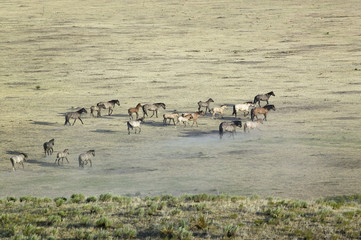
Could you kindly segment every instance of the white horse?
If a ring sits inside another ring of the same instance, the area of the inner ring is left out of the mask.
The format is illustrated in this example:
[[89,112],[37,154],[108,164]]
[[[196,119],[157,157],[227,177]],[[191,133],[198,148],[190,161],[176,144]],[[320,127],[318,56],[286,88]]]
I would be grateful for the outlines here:
[[134,130],[132,129],[134,129],[136,135],[136,130],[139,129],[139,130],[138,134],[139,133],[141,132],[141,128],[140,126],[144,119],[144,117],[141,117],[143,118],[139,118],[138,120],[133,120],[127,121],[128,133],[129,136],[130,134],[130,129]]
[[186,123],[190,124],[189,123],[192,118],[192,115],[188,113],[185,113],[178,117],[178,122],[179,124],[183,123],[184,125],[184,127],[186,127]]
[[12,162],[12,167],[13,171],[16,171],[15,164],[16,163],[21,164],[24,169],[24,160],[25,162],[28,157],[27,154],[23,153],[18,154],[20,155],[12,156],[10,159],[11,164]]
[[57,161],[59,166],[60,165],[60,161],[61,159],[63,164],[64,158],[65,158],[69,164],[69,162],[67,156],[68,154],[69,156],[69,151],[70,150],[66,149],[62,152],[58,152],[57,155],[57,157],[55,161],[55,165]]
[[239,104],[235,104],[233,107],[233,111],[232,115],[235,115],[236,119],[237,117],[237,113],[238,111],[243,112],[244,112],[244,116],[246,116],[250,113],[251,109],[255,107],[255,104],[250,102],[245,102],[247,103]]
[[85,153],[80,154],[78,159],[79,163],[79,167],[84,167],[84,164],[85,166],[88,162],[90,163],[90,167],[92,167],[92,163],[91,158],[95,156],[95,150],[90,150]]
[[227,110],[227,106],[226,105],[222,105],[219,107],[214,107],[212,110],[212,116],[213,120],[214,118],[217,113],[220,114],[221,118],[223,118],[223,113],[226,108]]
[[255,121],[248,121],[244,123],[244,132],[246,133],[248,129],[248,132],[250,132],[250,129],[256,129],[260,130],[259,126],[261,125],[259,124],[263,124],[263,120],[262,119],[258,119]]

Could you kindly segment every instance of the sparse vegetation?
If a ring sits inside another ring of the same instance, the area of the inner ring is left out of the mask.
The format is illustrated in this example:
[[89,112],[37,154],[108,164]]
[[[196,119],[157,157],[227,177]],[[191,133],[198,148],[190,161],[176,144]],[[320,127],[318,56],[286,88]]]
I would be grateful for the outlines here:
[[0,200],[0,238],[21,239],[109,239],[113,238],[124,239],[185,239],[235,239],[244,237],[249,239],[278,238],[319,239],[359,239],[361,235],[359,228],[361,221],[361,194],[320,199],[316,201],[282,200],[269,198],[265,199],[258,197],[231,197],[227,195],[212,195],[204,194],[175,197],[169,195],[146,198],[114,196],[110,194],[102,194],[96,202],[97,197],[86,197],[82,194],[73,194],[69,199],[59,197],[52,200],[48,198],[38,198],[30,196],[20,197],[7,197]]

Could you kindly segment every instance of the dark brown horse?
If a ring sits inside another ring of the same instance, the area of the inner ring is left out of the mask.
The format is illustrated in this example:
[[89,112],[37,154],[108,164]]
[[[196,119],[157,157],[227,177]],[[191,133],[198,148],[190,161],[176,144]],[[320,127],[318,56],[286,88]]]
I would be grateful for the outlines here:
[[255,104],[258,103],[258,104],[261,108],[260,101],[266,101],[268,106],[269,102],[270,101],[268,101],[271,96],[275,96],[274,92],[272,90],[271,92],[264,94],[260,94],[255,96],[254,99],[253,103]]
[[267,114],[270,110],[274,110],[275,111],[276,109],[274,105],[267,105],[263,107],[257,107],[252,109],[251,112],[251,120],[254,121],[254,118],[255,116],[258,120],[258,114],[263,114],[264,116],[263,120],[267,121]]

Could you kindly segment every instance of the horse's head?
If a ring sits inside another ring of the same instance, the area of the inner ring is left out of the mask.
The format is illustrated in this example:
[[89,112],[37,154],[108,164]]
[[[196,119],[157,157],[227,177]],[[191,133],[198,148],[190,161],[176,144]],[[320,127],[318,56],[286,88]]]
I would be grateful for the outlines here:
[[28,157],[29,156],[25,153],[19,153],[24,156],[23,157],[24,161],[26,161]]
[[77,112],[81,114],[82,113],[87,113],[87,110],[84,108],[82,108]]
[[93,154],[91,155],[95,156],[95,150],[89,150],[88,153]]
[[208,102],[214,102],[214,101],[211,97],[210,99],[209,97]]
[[119,100],[113,100],[115,104],[118,104],[116,105],[120,106],[120,104]]
[[274,92],[272,91],[270,92],[266,95],[275,96]]

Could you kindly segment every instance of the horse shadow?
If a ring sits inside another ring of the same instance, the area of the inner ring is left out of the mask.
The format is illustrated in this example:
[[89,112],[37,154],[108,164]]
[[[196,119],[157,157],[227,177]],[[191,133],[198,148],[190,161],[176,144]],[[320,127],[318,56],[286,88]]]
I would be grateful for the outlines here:
[[149,121],[149,118],[148,120],[144,120],[142,123],[142,125],[157,127],[161,127],[165,126],[163,122]]
[[53,160],[49,162],[41,161],[33,159],[28,159],[26,162],[28,163],[37,165],[43,167],[52,167],[50,168],[58,167],[57,163],[56,165],[55,162],[55,157]]
[[202,131],[196,130],[198,131],[190,130],[184,130],[182,133],[181,137],[202,137],[209,136],[213,135],[218,134],[218,130],[206,131]]

